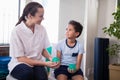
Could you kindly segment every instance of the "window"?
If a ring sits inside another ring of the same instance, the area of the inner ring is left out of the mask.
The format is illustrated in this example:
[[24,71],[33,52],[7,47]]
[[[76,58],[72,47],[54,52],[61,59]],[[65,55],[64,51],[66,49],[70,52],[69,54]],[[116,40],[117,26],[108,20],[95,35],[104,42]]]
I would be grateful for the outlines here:
[[[15,27],[16,22],[17,24],[18,18],[19,17],[22,15],[23,9],[25,6],[26,0],[3,0],[0,4],[0,12],[1,10],[0,15],[0,44],[8,44],[10,40],[11,30],[12,32],[13,27]],[[59,0],[52,0],[54,1],[46,0],[32,0],[38,2],[42,4],[45,10],[44,19],[42,23],[45,27],[47,31],[48,35],[49,38],[51,43],[57,43],[58,39],[58,27],[59,11]]]
[[44,19],[42,23],[43,27],[44,25],[46,29],[48,34],[49,39],[51,43],[57,43],[58,41],[58,29],[59,15],[59,0],[51,0],[53,1],[49,0],[32,0],[38,2],[43,5],[45,11],[44,15]]
[[2,0],[2,2],[0,2],[0,12],[1,10],[0,15],[0,44],[8,44],[10,40],[11,30],[12,32],[13,26],[14,28],[16,23],[17,23],[20,11],[20,3],[21,1],[23,5],[23,1],[26,1],[24,0]]

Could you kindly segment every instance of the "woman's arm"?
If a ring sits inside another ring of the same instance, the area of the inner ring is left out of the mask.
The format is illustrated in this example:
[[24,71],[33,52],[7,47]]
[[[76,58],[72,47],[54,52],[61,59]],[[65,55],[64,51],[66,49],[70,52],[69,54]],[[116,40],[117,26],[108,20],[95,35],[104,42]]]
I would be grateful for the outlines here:
[[20,62],[24,62],[32,66],[38,65],[42,65],[45,66],[47,64],[44,62],[40,61],[31,59],[26,57],[27,56],[23,56],[21,57],[17,57],[17,60]]
[[52,61],[52,58],[48,52],[44,49],[42,53],[43,56],[51,61]]
[[56,67],[56,65],[49,61],[50,62],[44,62],[39,60],[35,60],[28,58],[24,56],[20,57],[17,57],[17,59],[19,62],[23,62],[28,64],[32,66],[38,65],[45,66],[53,68],[55,65]]
[[61,61],[61,52],[57,50],[57,56]]
[[76,69],[77,70],[79,70],[81,65],[83,54],[78,54],[77,58]]

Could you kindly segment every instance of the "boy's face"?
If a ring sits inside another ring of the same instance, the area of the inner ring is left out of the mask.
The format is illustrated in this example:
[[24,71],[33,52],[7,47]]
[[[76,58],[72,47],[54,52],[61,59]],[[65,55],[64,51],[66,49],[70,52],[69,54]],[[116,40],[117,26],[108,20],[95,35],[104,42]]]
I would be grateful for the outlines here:
[[75,31],[74,26],[70,24],[68,24],[68,26],[66,28],[66,34],[65,32],[66,38],[70,39],[74,39],[78,36],[76,35],[79,35],[79,33]]

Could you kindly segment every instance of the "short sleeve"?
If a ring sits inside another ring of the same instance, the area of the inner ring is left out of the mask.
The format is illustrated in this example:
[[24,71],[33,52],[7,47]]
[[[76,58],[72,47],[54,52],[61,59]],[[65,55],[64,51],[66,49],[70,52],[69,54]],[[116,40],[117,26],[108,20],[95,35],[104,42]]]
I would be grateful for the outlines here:
[[23,45],[17,33],[16,29],[14,29],[11,34],[10,45],[10,56],[13,57],[17,57],[24,56],[24,52]]
[[57,50],[61,52],[62,51],[61,46],[62,44],[59,42],[56,47],[56,51]]
[[84,48],[83,44],[79,44],[78,48],[79,46],[79,54],[83,54],[84,52]]

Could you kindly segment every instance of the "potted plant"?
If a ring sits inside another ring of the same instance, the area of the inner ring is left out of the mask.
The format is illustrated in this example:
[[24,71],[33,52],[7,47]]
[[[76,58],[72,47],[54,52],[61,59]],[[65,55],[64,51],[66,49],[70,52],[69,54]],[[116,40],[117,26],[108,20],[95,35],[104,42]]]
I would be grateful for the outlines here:
[[117,10],[111,14],[114,16],[114,20],[112,24],[111,23],[109,27],[104,27],[103,29],[104,33],[105,33],[111,37],[112,36],[113,36],[117,39],[118,43],[115,43],[108,47],[110,48],[106,49],[109,50],[109,54],[112,56],[117,56],[118,58],[118,63],[116,64],[120,64],[120,5],[118,5],[117,8]]

